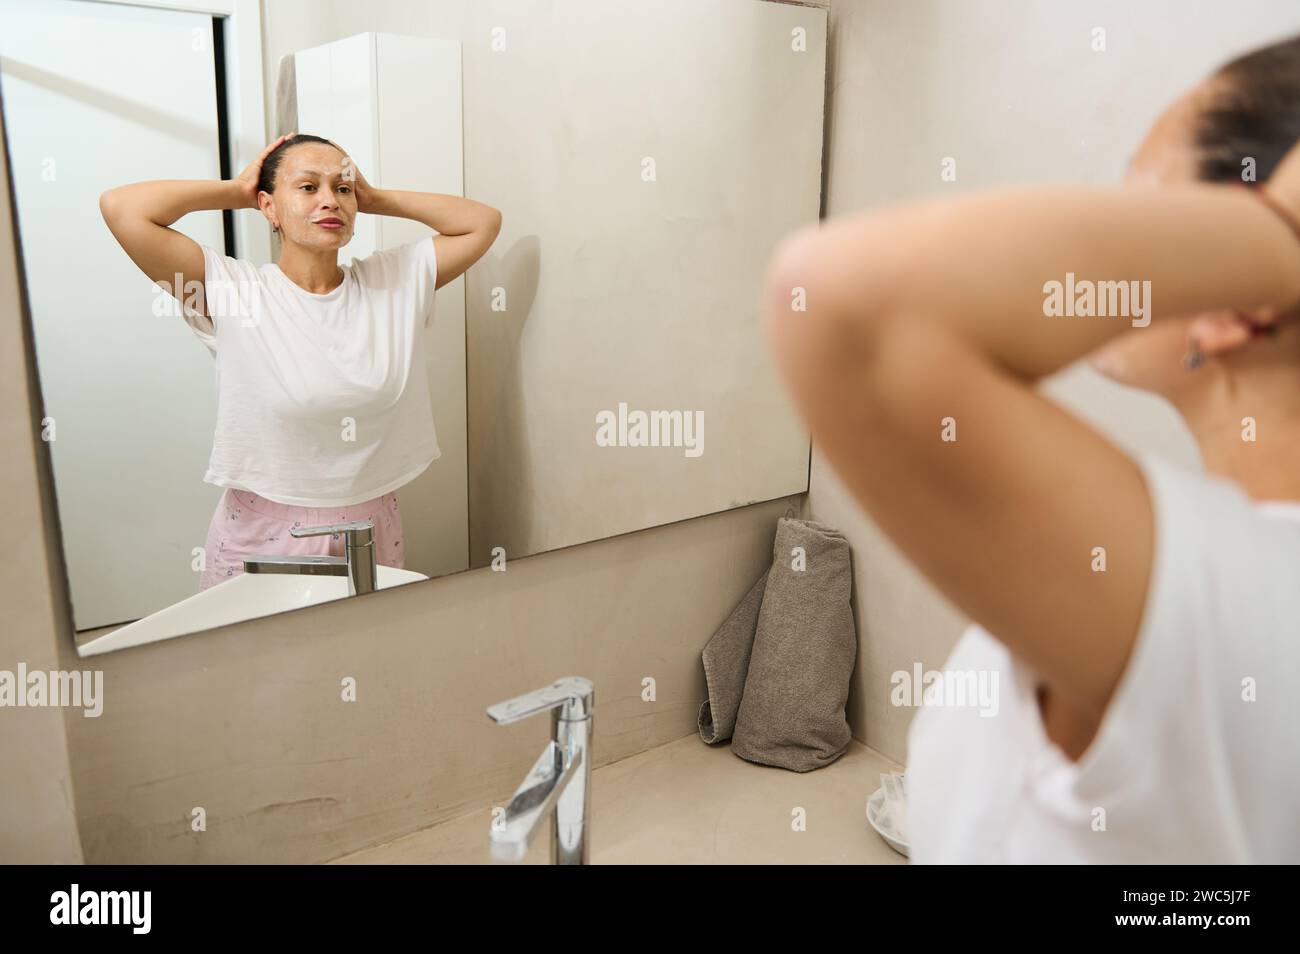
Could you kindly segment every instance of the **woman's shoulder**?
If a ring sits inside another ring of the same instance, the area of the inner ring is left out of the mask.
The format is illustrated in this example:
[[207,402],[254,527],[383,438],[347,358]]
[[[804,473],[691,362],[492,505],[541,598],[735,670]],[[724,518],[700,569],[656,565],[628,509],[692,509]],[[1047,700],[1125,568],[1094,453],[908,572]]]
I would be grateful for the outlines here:
[[358,276],[369,276],[390,273],[403,273],[414,270],[422,266],[426,259],[431,259],[435,253],[431,236],[424,237],[373,251],[365,256],[353,259],[351,266]]
[[[1152,505],[1156,535],[1150,590],[1167,589],[1170,600],[1194,601],[1204,595],[1207,618],[1221,611],[1232,612],[1232,594],[1254,601],[1270,583],[1293,579],[1300,552],[1300,500],[1263,502],[1253,499],[1239,483],[1222,475],[1183,467],[1155,453],[1141,453],[1134,458],[1143,474]],[[1300,587],[1285,586],[1285,598],[1300,608]],[[1153,603],[1157,593],[1149,591],[1148,601]]]
[[971,622],[963,630],[955,643],[945,664],[945,669],[962,669],[1003,668],[1012,661],[1010,650],[988,630],[978,622]]
[[261,264],[255,263],[249,260],[228,255],[221,249],[199,243],[204,255],[206,267],[209,279],[214,276],[226,278],[242,277],[247,278],[259,278],[265,274],[267,270],[275,267],[273,263]]

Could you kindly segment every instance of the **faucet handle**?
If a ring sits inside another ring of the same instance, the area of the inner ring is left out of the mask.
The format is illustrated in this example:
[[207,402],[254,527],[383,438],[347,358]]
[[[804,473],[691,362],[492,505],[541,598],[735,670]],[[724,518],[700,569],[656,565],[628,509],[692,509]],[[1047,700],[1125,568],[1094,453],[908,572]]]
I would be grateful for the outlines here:
[[563,706],[558,718],[562,721],[580,721],[591,717],[594,698],[594,689],[591,681],[583,677],[572,676],[561,678],[548,686],[488,707],[487,715],[499,724],[509,724]]
[[366,519],[361,520],[311,527],[290,527],[290,534],[294,537],[303,537],[323,535],[330,535],[350,532],[354,534],[355,545],[362,546],[372,542],[371,534],[374,528],[373,520]]

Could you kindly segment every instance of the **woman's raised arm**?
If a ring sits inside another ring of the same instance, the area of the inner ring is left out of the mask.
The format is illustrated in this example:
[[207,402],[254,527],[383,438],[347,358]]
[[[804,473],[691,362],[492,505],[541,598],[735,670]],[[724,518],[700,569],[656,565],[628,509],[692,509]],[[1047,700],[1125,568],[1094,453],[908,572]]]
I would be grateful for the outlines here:
[[[813,438],[852,494],[891,539],[948,599],[1002,641],[1078,711],[1102,714],[1136,640],[1152,568],[1154,514],[1139,467],[1109,440],[1038,392],[1033,383],[1132,326],[1219,308],[1294,307],[1300,300],[1300,244],[1284,220],[1243,189],[1199,185],[1164,188],[1047,188],[992,192],[857,217],[793,237],[776,255],[768,276],[768,331],[779,366]],[[1147,283],[1140,316],[1052,317],[1044,308],[1048,283],[1074,280],[1090,283]],[[1300,209],[1300,152],[1276,170],[1268,188],[1285,212]],[[1108,572],[1092,572],[1097,547],[1108,552]]]
[[[168,226],[193,211],[256,208],[257,184],[262,161],[286,137],[282,136],[264,150],[237,178],[230,180],[159,180],[134,183],[107,190],[100,197],[101,214],[113,235],[135,264],[152,280],[168,290],[178,301],[185,302],[185,288],[197,288],[201,301],[205,271],[204,258],[199,245],[187,236]],[[200,310],[207,315],[206,302]]]

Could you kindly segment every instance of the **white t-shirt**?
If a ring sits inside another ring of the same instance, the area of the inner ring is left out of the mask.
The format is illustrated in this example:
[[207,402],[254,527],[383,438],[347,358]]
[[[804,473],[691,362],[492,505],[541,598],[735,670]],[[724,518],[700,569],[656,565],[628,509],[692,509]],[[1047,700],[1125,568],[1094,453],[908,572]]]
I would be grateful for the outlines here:
[[205,290],[213,323],[191,308],[182,309],[186,322],[216,357],[218,408],[212,451],[204,482],[247,490],[279,503],[311,507],[342,506],[369,501],[410,482],[440,456],[431,409],[425,358],[424,333],[433,320],[437,266],[433,238],[427,237],[341,265],[344,281],[326,295],[309,293],[290,280],[275,263],[258,266],[205,247]]
[[[1219,477],[1185,471],[1150,455],[1137,458],[1152,497],[1156,531],[1151,582],[1137,641],[1092,744],[1075,765],[1047,737],[1037,708],[1034,674],[980,626],[970,626],[945,664],[945,671],[997,671],[997,714],[983,717],[979,707],[921,705],[908,736],[907,821],[913,862],[1060,863],[1300,862],[1300,502],[1254,502],[1235,484]],[[1068,620],[1062,620],[1062,638],[1068,638]]]

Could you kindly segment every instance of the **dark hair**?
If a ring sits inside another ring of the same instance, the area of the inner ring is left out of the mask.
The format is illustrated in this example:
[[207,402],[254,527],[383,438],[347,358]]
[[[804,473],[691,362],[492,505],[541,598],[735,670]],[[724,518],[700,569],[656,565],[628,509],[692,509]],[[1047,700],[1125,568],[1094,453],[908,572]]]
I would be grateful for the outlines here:
[[1242,181],[1244,159],[1251,158],[1255,163],[1255,184],[1266,182],[1285,154],[1300,141],[1300,35],[1238,57],[1220,68],[1211,80],[1211,103],[1198,117],[1194,137],[1198,158],[1198,177],[1213,182]]
[[343,152],[335,143],[318,136],[307,134],[297,134],[283,142],[272,151],[262,163],[258,183],[258,190],[270,193],[274,192],[276,175],[280,163],[289,148],[303,143],[314,142],[329,145]]

